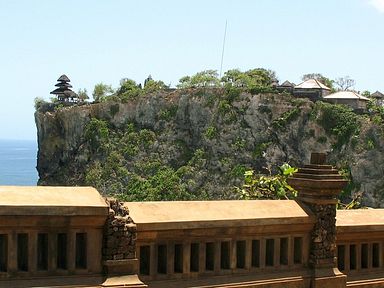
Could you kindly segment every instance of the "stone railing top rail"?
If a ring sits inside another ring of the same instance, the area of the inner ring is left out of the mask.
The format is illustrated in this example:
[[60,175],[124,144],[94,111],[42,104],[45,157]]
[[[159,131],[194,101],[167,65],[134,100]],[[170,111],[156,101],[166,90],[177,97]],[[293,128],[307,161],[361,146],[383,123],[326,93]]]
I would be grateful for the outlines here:
[[40,186],[0,186],[0,215],[18,216],[27,215],[42,215],[65,216],[88,215],[108,215],[108,206],[106,202],[96,189],[89,187],[62,187]]
[[240,226],[257,226],[283,224],[296,224],[313,223],[313,217],[309,214],[294,200],[222,200],[220,201],[186,201],[154,202],[125,202],[125,206],[130,210],[130,216],[137,225],[138,231],[151,230],[162,230],[164,226],[168,229],[187,229],[206,228]]

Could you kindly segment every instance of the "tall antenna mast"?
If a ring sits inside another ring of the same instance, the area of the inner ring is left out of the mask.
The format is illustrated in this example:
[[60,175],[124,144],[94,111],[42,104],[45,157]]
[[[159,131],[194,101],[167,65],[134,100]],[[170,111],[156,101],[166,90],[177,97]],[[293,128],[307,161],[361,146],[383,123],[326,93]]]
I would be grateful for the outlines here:
[[225,45],[226,37],[227,25],[227,21],[226,19],[225,26],[224,37],[223,41],[222,52],[221,58],[220,73],[220,79],[222,75],[222,69],[223,63],[224,53]]

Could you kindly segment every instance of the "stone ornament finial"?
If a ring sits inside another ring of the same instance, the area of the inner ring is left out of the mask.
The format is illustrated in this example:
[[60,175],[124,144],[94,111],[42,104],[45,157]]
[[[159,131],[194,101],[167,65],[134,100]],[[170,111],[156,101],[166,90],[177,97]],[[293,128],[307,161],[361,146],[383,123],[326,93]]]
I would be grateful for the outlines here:
[[311,156],[310,164],[298,169],[298,172],[288,179],[289,184],[298,191],[298,200],[308,208],[310,209],[315,219],[315,222],[311,233],[309,263],[314,275],[311,281],[311,287],[322,288],[333,287],[337,288],[346,287],[346,276],[339,271],[336,266],[335,256],[336,242],[336,213],[337,197],[348,182],[332,166],[326,164],[326,153],[312,153]]
[[311,164],[305,165],[297,170],[299,171],[288,179],[288,183],[299,192],[297,197],[302,201],[317,204],[336,204],[337,200],[336,196],[340,194],[341,190],[344,188],[348,181],[347,181],[339,174],[338,170],[327,164],[325,164],[326,160],[326,153],[311,153]]

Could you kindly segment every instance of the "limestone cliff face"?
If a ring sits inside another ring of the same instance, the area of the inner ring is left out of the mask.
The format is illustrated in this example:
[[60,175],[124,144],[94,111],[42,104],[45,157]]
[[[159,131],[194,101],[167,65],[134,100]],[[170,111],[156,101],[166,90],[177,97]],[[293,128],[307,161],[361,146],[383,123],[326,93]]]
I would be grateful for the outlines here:
[[[106,194],[119,194],[130,200],[162,200],[141,195],[141,199],[129,194],[151,185],[152,193],[166,193],[169,185],[159,192],[153,192],[155,185],[160,186],[171,178],[177,182],[181,191],[200,198],[234,198],[233,187],[241,184],[244,170],[251,169],[267,173],[286,161],[295,166],[308,163],[311,151],[327,152],[332,163],[340,167],[349,167],[355,184],[354,191],[363,191],[365,204],[379,207],[384,194],[383,139],[377,128],[367,119],[362,118],[360,136],[334,149],[337,138],[326,133],[326,128],[317,121],[323,111],[306,99],[295,99],[283,94],[266,94],[254,95],[243,93],[233,96],[220,89],[210,90],[180,90],[151,94],[126,103],[108,102],[63,108],[55,112],[36,112],[35,116],[38,133],[38,167],[40,185],[93,185]],[[103,120],[108,126],[108,134],[103,141],[97,134],[90,142],[90,124],[94,119]],[[166,171],[172,174],[158,174]]]

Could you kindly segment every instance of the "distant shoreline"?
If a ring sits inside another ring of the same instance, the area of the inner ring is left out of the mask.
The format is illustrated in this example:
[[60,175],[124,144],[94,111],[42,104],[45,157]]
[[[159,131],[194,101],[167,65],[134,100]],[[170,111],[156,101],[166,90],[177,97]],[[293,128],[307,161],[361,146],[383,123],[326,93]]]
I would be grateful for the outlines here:
[[18,141],[33,142],[37,142],[37,139],[21,139],[5,138],[0,138],[0,141]]

